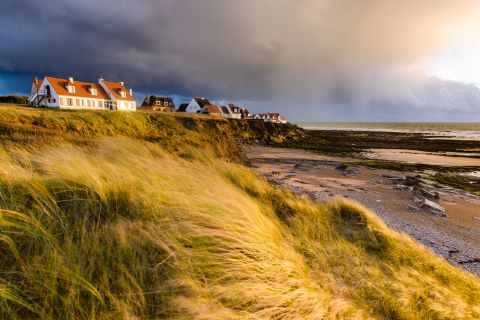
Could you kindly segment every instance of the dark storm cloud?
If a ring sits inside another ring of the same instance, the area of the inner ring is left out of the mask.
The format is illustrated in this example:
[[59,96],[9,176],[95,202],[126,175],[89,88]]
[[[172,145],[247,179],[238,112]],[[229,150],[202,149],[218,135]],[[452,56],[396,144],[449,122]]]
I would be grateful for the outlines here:
[[[253,104],[253,108],[279,109],[291,116],[301,113],[319,118],[331,112],[340,116],[360,114],[385,114],[424,108],[453,109],[461,106],[462,110],[473,109],[478,91],[475,87],[448,84],[434,86],[411,70],[411,64],[438,49],[445,41],[445,31],[450,25],[461,21],[477,8],[474,1],[414,0],[399,1],[391,0],[344,1],[322,0],[248,0],[236,1],[214,0],[142,0],[86,0],[82,1],[64,0],[2,0],[0,14],[0,70],[22,74],[74,76],[80,79],[93,81],[100,74],[114,80],[123,80],[140,92],[161,92],[188,96],[200,94],[217,99],[241,100]],[[444,93],[438,96],[436,91],[441,89]]]

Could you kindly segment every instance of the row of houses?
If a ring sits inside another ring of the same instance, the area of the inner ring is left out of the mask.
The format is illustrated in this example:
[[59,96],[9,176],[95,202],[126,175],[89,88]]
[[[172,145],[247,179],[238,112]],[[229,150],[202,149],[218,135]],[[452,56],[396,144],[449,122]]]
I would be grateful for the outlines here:
[[247,108],[238,106],[232,103],[221,106],[214,105],[205,97],[195,97],[188,103],[182,103],[177,109],[171,97],[157,96],[147,96],[141,106],[137,108],[136,101],[133,96],[132,89],[127,89],[124,82],[105,81],[101,75],[96,83],[83,82],[75,80],[71,77],[65,79],[50,77],[46,77],[42,80],[35,77],[32,82],[29,100],[29,105],[40,107],[71,109],[99,109],[133,111],[139,110],[157,112],[180,112],[204,114],[232,119],[238,119],[257,120],[269,122],[286,123],[286,119],[278,113],[264,113],[250,114]]
[[143,110],[167,112],[181,112],[203,114],[207,114],[213,116],[222,116],[231,119],[261,120],[266,122],[287,123],[287,119],[279,113],[263,113],[251,114],[247,108],[238,106],[232,103],[228,103],[224,106],[218,106],[211,103],[208,98],[200,97],[195,97],[188,103],[183,103],[176,109],[172,97],[154,96],[147,96],[141,106],[138,110]]

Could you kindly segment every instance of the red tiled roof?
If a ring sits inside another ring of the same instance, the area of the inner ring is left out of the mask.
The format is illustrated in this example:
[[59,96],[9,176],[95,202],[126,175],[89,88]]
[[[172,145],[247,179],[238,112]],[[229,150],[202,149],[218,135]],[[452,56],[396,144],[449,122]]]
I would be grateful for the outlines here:
[[[125,86],[120,83],[116,82],[112,82],[103,80],[103,82],[107,88],[111,91],[114,96],[114,98],[118,100],[129,101],[135,101],[135,100]],[[120,91],[124,91],[126,93],[126,97],[124,98],[120,95]]]
[[[91,98],[104,99],[108,100],[110,99],[108,95],[105,91],[100,85],[92,83],[76,81],[72,83],[65,79],[56,78],[50,77],[46,77],[46,81],[47,80],[58,95],[72,96],[77,97]],[[75,86],[75,93],[70,93],[66,87],[69,84]],[[97,89],[97,95],[92,95],[89,88]]]
[[218,106],[214,105],[206,105],[205,107],[208,111],[210,113],[216,113],[221,114],[221,112]]

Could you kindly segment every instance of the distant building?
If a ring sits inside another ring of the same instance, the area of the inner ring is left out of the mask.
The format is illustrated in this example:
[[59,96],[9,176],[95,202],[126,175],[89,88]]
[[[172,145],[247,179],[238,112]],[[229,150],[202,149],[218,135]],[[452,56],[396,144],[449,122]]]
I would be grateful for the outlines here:
[[242,120],[243,119],[252,119],[253,117],[250,113],[247,108],[241,108],[240,111]]
[[182,103],[177,110],[177,112],[186,112],[186,110],[189,104],[187,103]]
[[272,122],[279,123],[287,123],[287,119],[284,117],[279,113],[267,113],[269,116]]
[[230,109],[226,106],[221,106],[220,109],[222,116],[229,118],[231,118],[231,114]]
[[198,113],[202,112],[202,109],[207,105],[212,105],[208,99],[201,97],[196,97],[192,99],[188,105],[185,110],[185,112],[192,113]]
[[175,106],[172,97],[156,96],[151,95],[146,97],[140,108],[137,109],[140,110],[147,110],[151,111],[168,112],[174,112],[175,110]]
[[279,113],[258,113],[254,115],[253,119],[260,120],[262,120],[266,122],[281,123],[287,123],[287,119],[284,117]]
[[237,106],[232,103],[228,103],[226,107],[229,109],[230,113],[231,114],[227,117],[229,118],[234,119],[242,119],[241,108]]
[[201,112],[204,114],[206,114],[214,116],[222,116],[222,113],[221,108],[215,105],[208,104],[203,107]]
[[269,117],[268,113],[256,113],[253,117],[253,119],[259,120],[263,120],[265,122],[272,122],[270,116]]
[[33,79],[31,89],[31,95],[28,103],[34,106],[54,108],[77,109],[96,109],[119,110],[136,111],[136,102],[133,97],[132,90],[127,90],[123,82],[113,82],[107,81],[100,77],[97,84],[77,81],[70,77],[66,79],[46,77],[43,80]]

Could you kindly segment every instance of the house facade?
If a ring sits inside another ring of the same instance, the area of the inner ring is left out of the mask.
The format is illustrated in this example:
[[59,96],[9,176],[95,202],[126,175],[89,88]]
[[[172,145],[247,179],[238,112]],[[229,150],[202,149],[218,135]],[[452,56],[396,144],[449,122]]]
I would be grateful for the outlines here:
[[226,117],[233,119],[242,119],[241,108],[237,106],[232,103],[228,103],[226,107],[229,110],[230,114]]
[[203,108],[207,105],[212,105],[208,99],[206,98],[200,97],[197,97],[193,98],[185,109],[185,112],[192,113],[201,113]]
[[172,112],[176,111],[175,106],[172,97],[156,96],[151,95],[146,97],[140,108],[137,109],[140,110],[154,111],[163,112]]
[[50,77],[45,77],[42,81],[36,78],[32,81],[31,94],[29,100],[29,104],[39,107],[74,109],[92,109],[113,110],[136,111],[136,102],[133,97],[132,90],[127,90],[123,82],[115,82],[107,81],[100,77],[97,84],[93,83],[76,81],[71,77],[65,79]]

